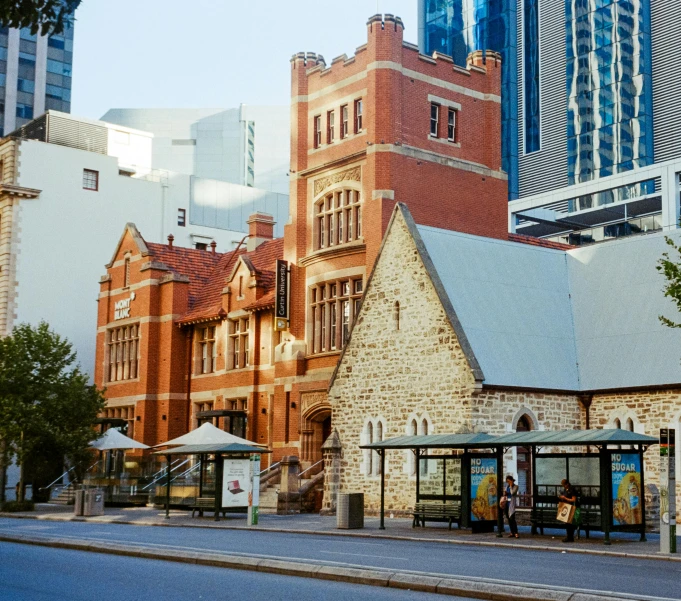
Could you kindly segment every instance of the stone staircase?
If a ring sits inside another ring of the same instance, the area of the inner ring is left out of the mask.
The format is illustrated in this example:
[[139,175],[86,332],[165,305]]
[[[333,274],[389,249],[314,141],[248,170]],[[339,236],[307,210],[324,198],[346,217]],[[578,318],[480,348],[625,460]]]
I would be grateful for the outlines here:
[[48,502],[52,504],[63,505],[67,505],[74,504],[75,500],[75,489],[74,482],[68,485],[61,488],[56,496],[50,498]]

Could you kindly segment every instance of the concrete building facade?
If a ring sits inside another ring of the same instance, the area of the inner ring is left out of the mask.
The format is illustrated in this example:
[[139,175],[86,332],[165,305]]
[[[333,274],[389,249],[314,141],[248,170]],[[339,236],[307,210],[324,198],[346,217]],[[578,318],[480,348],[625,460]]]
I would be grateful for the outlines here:
[[101,120],[154,133],[152,163],[155,168],[248,186],[283,194],[289,194],[288,168],[289,164],[290,110],[285,106],[252,106],[242,104],[239,108],[173,109],[151,109],[117,108],[109,110]]

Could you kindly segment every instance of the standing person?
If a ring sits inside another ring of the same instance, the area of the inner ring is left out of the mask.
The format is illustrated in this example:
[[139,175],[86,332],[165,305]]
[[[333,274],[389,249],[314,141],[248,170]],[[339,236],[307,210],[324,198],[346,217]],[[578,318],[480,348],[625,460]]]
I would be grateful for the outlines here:
[[511,475],[507,475],[506,480],[506,485],[503,498],[503,510],[509,526],[510,532],[509,538],[518,538],[518,529],[515,515],[516,505],[516,500],[519,488],[515,483],[515,478]]
[[[577,499],[577,493],[567,479],[563,479],[561,482],[563,489],[563,493],[559,495],[559,500],[572,505],[576,505]],[[574,542],[574,535],[575,527],[573,523],[566,524],[567,537],[563,539],[563,542]]]

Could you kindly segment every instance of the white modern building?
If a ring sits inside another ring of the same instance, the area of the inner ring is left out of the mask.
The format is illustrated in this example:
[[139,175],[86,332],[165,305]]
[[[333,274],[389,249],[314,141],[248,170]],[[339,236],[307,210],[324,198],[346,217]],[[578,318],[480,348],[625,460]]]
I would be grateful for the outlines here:
[[209,253],[212,240],[222,252],[235,247],[245,234],[247,216],[257,211],[271,213],[277,222],[276,233],[281,236],[288,213],[288,195],[151,168],[152,134],[120,126],[74,117],[63,113],[49,112],[15,132],[19,137],[4,138],[0,143],[0,334],[9,333],[18,322],[38,323],[42,319],[74,344],[81,366],[91,374],[93,369],[99,279],[126,223],[134,221],[149,240],[163,241],[171,233],[177,246],[205,248]]
[[152,167],[253,187],[285,194],[289,194],[290,120],[290,106],[251,106],[242,104],[239,108],[161,109],[122,108],[110,110],[102,117],[104,121],[154,133]]

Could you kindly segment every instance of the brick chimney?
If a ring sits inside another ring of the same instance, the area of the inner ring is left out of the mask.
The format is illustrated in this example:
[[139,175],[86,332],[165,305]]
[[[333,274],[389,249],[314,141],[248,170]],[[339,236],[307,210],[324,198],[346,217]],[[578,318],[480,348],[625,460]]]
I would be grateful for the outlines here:
[[247,251],[250,252],[256,249],[262,243],[273,239],[274,235],[274,228],[275,222],[272,215],[258,212],[250,216],[246,223],[249,225],[249,237],[247,241]]

